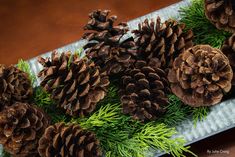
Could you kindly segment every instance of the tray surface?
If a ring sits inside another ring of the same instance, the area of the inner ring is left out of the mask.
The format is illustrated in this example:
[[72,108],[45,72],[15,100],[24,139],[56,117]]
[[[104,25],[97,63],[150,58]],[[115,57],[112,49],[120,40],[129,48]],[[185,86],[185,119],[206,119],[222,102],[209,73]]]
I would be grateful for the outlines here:
[[[232,128],[235,127],[235,99],[231,99],[211,107],[211,110],[207,117],[202,121],[198,122],[195,127],[192,119],[188,119],[180,123],[176,128],[179,134],[175,136],[182,136],[187,140],[187,146],[198,141],[214,135]],[[184,0],[180,2],[167,7],[156,11],[146,15],[130,21],[128,23],[130,30],[137,29],[138,23],[143,22],[146,18],[150,19],[159,16],[161,17],[162,21],[166,20],[169,18],[180,18],[178,11],[180,7],[186,6],[190,5],[190,0]],[[73,43],[65,46],[58,49],[57,48],[58,52],[69,51],[73,51],[77,50],[87,42],[84,40],[80,40]],[[36,57],[29,60],[29,64],[30,64],[32,71],[36,75],[40,71],[42,67],[37,63],[37,57]],[[46,57],[50,55],[51,51],[40,56]],[[2,156],[2,147],[0,144],[0,157]],[[162,153],[156,153],[155,157],[162,155]],[[37,80],[35,85],[37,86],[40,80]],[[127,34],[130,35],[132,34]]]

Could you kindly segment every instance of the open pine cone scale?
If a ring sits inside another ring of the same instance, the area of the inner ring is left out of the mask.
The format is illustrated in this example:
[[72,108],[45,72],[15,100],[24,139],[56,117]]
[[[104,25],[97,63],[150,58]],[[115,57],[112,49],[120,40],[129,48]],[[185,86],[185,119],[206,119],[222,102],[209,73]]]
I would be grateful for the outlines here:
[[130,114],[134,119],[137,119],[143,122],[145,121],[154,120],[160,117],[165,112],[165,108],[168,103],[168,100],[166,94],[170,92],[168,80],[166,78],[166,73],[158,67],[160,66],[159,61],[156,57],[147,62],[143,60],[137,60],[133,66],[128,68],[125,72],[122,78],[121,88],[119,92],[123,108],[123,112],[126,114]]
[[28,74],[20,70],[12,65],[8,67],[0,64],[0,105],[0,111],[4,106],[8,106],[15,103],[16,102],[20,101],[21,102],[29,102],[33,93],[33,89],[31,84],[31,80],[29,78]]
[[207,18],[219,29],[224,29],[230,32],[235,32],[235,2],[232,0],[205,0],[205,13]]
[[69,125],[67,126],[63,123],[57,123],[57,124],[50,126],[46,129],[44,134],[41,138],[39,142],[39,146],[38,150],[41,156],[46,157],[74,157],[72,156],[81,157],[99,157],[103,154],[99,146],[99,142],[96,138],[94,134],[85,130],[84,130],[78,125]]
[[[232,68],[233,72],[235,72],[235,34],[234,34],[226,40],[223,45],[221,49],[222,52],[228,57],[230,64],[230,65]],[[233,75],[232,84],[234,87],[235,83],[235,75]]]
[[216,104],[220,102],[224,94],[229,92],[231,88],[231,82],[233,75],[232,69],[229,64],[228,58],[218,49],[214,49],[207,45],[199,45],[189,49],[176,58],[174,62],[173,67],[169,72],[168,76],[168,80],[172,83],[171,88],[173,93],[177,95],[184,103],[195,107],[202,106],[207,106]]
[[60,55],[54,52],[51,57],[51,61],[46,59],[39,58],[39,62],[44,65],[44,69],[39,73],[39,77],[43,78],[41,85],[46,91],[52,94],[52,98],[58,102],[58,106],[65,110],[67,114],[74,116],[78,115],[83,116],[88,114],[94,110],[97,102],[104,98],[107,90],[107,86],[109,85],[109,80],[105,73],[101,72],[99,68],[93,62],[86,59],[87,58],[81,59],[77,56],[69,53],[63,53]]
[[155,22],[153,19],[149,20],[147,19],[142,23],[140,23],[137,30],[132,31],[136,36],[136,44],[138,48],[140,57],[144,59],[146,58],[148,59],[156,57],[160,59],[162,68],[167,68],[171,67],[174,60],[179,54],[185,50],[193,45],[192,40],[193,36],[193,32],[190,30],[186,32],[182,31],[186,28],[184,24],[179,24],[175,21],[170,19],[162,23],[160,17],[158,17]]
[[94,61],[96,65],[100,66],[102,71],[106,71],[108,75],[114,75],[119,73],[123,71],[132,64],[133,60],[132,59],[136,54],[136,50],[135,43],[132,37],[130,37],[124,40],[123,37],[128,30],[127,23],[121,23],[115,26],[113,24],[117,17],[113,15],[109,16],[110,11],[106,10],[97,10],[92,12],[89,16],[90,20],[84,28],[87,32],[83,36],[84,39],[88,40],[88,43],[83,47],[86,53],[86,55]]
[[46,127],[49,125],[50,121],[47,115],[40,109],[30,104],[22,103],[16,103],[6,108],[1,112],[0,117],[0,144],[2,144],[5,150],[11,154],[15,157],[21,157],[38,156],[37,148],[38,146],[38,141],[40,137],[43,133]]

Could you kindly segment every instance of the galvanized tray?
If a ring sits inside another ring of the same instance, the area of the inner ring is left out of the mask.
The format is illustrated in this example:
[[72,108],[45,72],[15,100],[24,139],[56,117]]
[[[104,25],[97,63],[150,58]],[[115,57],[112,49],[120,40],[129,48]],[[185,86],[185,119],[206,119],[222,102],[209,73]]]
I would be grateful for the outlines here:
[[[188,119],[180,123],[176,128],[179,133],[177,136],[184,136],[187,142],[187,146],[198,141],[214,135],[232,128],[235,127],[235,98],[221,103],[211,107],[211,110],[207,118],[200,122],[195,126],[192,119]],[[180,7],[186,6],[190,5],[190,0],[184,0],[180,2],[167,7],[157,11],[151,13],[128,22],[128,24],[131,30],[136,29],[138,25],[138,23],[143,22],[146,18],[150,19],[159,16],[161,17],[163,21],[169,18],[180,18],[178,11]],[[68,51],[76,51],[87,42],[83,40],[81,40],[57,49],[59,52]],[[29,60],[29,63],[32,69],[33,73],[37,74],[42,67],[37,63],[37,57],[36,57]],[[44,57],[50,56],[51,51],[42,55]],[[0,157],[2,156],[2,147],[0,144]],[[161,156],[163,153],[158,152],[155,156]],[[35,85],[40,84],[38,79]],[[131,35],[130,33],[127,35]]]

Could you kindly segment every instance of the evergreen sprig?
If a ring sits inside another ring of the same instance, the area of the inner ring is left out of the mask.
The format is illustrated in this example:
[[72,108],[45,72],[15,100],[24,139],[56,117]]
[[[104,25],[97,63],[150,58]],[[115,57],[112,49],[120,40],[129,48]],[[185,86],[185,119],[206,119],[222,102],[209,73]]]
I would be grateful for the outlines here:
[[[170,152],[174,156],[183,156],[183,152],[188,152],[193,153],[189,151],[189,147],[184,147],[186,141],[182,137],[171,139],[177,133],[174,128],[168,128],[165,124],[161,123],[150,123],[144,124],[134,120],[129,116],[122,114],[122,109],[120,103],[112,104],[109,103],[100,107],[101,108],[87,118],[80,118],[74,119],[70,122],[80,124],[84,128],[94,132],[99,140],[103,149],[106,153],[105,155],[109,157],[131,157],[135,156],[140,157],[150,156],[154,154],[150,152],[150,148],[157,149],[166,152]],[[116,94],[113,95],[116,96]]]
[[186,147],[184,146],[186,142],[184,138],[180,137],[173,138],[171,137],[177,134],[177,130],[176,132],[175,128],[169,128],[164,124],[154,125],[154,123],[148,123],[143,127],[141,132],[137,133],[135,136],[139,141],[143,141],[148,145],[153,148],[164,151],[165,152],[170,152],[171,155],[175,157],[186,156],[182,154],[185,152],[191,153],[190,154],[193,156],[197,156],[188,149],[191,147]]
[[192,0],[192,4],[191,5],[186,7],[182,7],[179,12],[180,12],[181,22],[186,24],[186,29],[192,29],[194,33],[194,40],[195,44],[208,44],[216,48],[220,48],[222,45],[225,39],[229,37],[231,34],[227,32],[222,30],[218,30],[206,17],[204,9],[204,0]]
[[169,103],[165,110],[167,110],[164,116],[159,119],[158,122],[160,122],[172,127],[177,125],[179,123],[187,119],[191,113],[192,107],[189,106],[184,104],[183,103],[178,97],[172,94],[168,96]]
[[196,126],[197,122],[201,121],[205,119],[206,119],[207,116],[210,110],[210,108],[206,106],[201,106],[203,107],[197,107],[192,110],[193,118],[194,125]]
[[64,114],[63,111],[62,111],[56,107],[56,102],[51,99],[51,95],[49,94],[40,87],[36,87],[34,91],[33,101],[36,105],[44,110],[50,117],[52,121],[52,124],[59,122],[66,122],[70,121],[70,117]]
[[11,154],[7,152],[4,150],[2,150],[2,152],[0,154],[1,157],[11,157]]
[[34,93],[34,97],[33,95],[34,101],[34,103],[41,108],[42,108],[46,111],[48,111],[49,108],[55,104],[55,102],[51,99],[51,95],[45,91],[40,87],[36,87],[38,88],[35,88]]
[[207,116],[210,110],[210,107],[205,106],[199,107],[192,107],[183,103],[176,95],[168,95],[169,103],[166,109],[167,109],[166,114],[157,121],[159,123],[163,123],[167,125],[172,127],[177,125],[179,123],[191,117],[195,126],[196,126],[197,122],[204,120]]
[[22,71],[28,74],[30,81],[31,79],[31,84],[34,85],[35,80],[36,82],[36,77],[32,72],[30,66],[28,62],[21,59],[20,59],[17,64],[17,67]]

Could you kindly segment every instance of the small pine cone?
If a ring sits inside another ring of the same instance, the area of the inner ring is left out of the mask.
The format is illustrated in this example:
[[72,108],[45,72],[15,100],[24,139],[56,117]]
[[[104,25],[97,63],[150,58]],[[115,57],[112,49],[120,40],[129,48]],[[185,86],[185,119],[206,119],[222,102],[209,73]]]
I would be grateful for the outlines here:
[[117,18],[115,15],[108,16],[110,11],[106,10],[100,11],[102,10],[96,10],[89,14],[90,21],[88,23],[84,28],[84,29],[89,31],[83,35],[84,40],[85,39],[89,41],[84,47],[87,56],[91,57],[95,63],[95,64],[100,66],[102,70],[107,72],[108,75],[112,74],[116,74],[124,70],[129,67],[132,62],[133,64],[133,58],[136,54],[135,43],[133,38],[131,37],[123,41],[120,40],[128,30],[127,23],[121,23],[117,26],[113,26],[113,24]]
[[40,138],[39,144],[38,151],[41,157],[100,157],[102,156],[102,152],[99,145],[99,141],[96,138],[94,133],[84,130],[78,125],[71,124],[67,126],[63,123],[57,123],[57,124],[49,126],[45,131],[44,135]]
[[205,0],[205,14],[209,21],[213,24],[219,29],[223,29],[230,32],[235,32],[235,4],[234,0]]
[[178,24],[177,21],[170,19],[162,23],[160,17],[158,17],[155,22],[153,18],[150,22],[147,18],[143,23],[139,23],[139,28],[136,30],[131,31],[136,35],[136,44],[138,48],[139,52],[138,53],[141,57],[142,58],[151,58],[156,57],[160,59],[162,68],[165,69],[171,67],[174,60],[180,53],[193,46],[193,42],[192,41],[193,37],[193,33],[191,30],[184,32],[185,26],[184,24]]
[[35,106],[27,104],[28,103],[20,103],[18,102],[14,104],[13,105],[6,108],[0,113],[0,144],[2,144],[5,150],[15,157],[27,157],[32,156],[30,157],[38,156],[37,147],[38,149],[38,143],[39,139],[44,132],[44,130],[48,127],[50,122],[48,116],[41,110]]
[[6,66],[0,64],[0,102],[1,106],[0,107],[0,111],[2,110],[4,106],[8,106],[15,103],[16,102],[28,102],[30,99],[32,95],[33,91],[33,89],[31,85],[31,82],[27,74],[24,72],[13,66],[6,67]]
[[187,50],[183,53],[177,58],[176,58],[174,62],[173,67],[169,72],[168,77],[169,82],[172,83],[171,86],[172,92],[181,99],[184,103],[194,107],[215,105],[221,101],[223,94],[229,92],[231,88],[231,82],[233,75],[232,69],[230,65],[228,59],[219,49],[213,48],[208,45],[199,45],[191,48]]
[[[230,64],[231,68],[232,66],[233,73],[235,73],[235,34],[233,34],[230,38],[225,41],[221,49],[224,54],[228,57]],[[235,85],[235,75],[233,75],[232,84],[234,87]]]
[[121,79],[121,90],[119,91],[123,108],[123,112],[126,114],[130,114],[133,118],[133,119],[137,119],[143,122],[145,121],[154,120],[158,118],[163,114],[164,114],[166,109],[166,105],[168,104],[168,100],[167,95],[170,92],[169,85],[166,74],[163,70],[159,68],[160,66],[160,61],[156,58],[152,58],[147,62],[143,60],[137,60],[135,64],[131,67],[125,71],[124,75]]
[[77,54],[72,55],[68,52],[60,55],[56,52],[51,53],[51,61],[48,57],[46,59],[39,57],[38,61],[44,66],[44,69],[37,75],[43,79],[41,85],[47,92],[52,94],[52,98],[57,102],[58,106],[66,111],[66,113],[72,116],[82,116],[86,115],[90,113],[95,109],[97,102],[103,99],[106,94],[107,88],[109,84],[109,80],[105,73],[101,73],[99,67],[95,65],[92,61],[85,59],[87,58],[80,59]]

